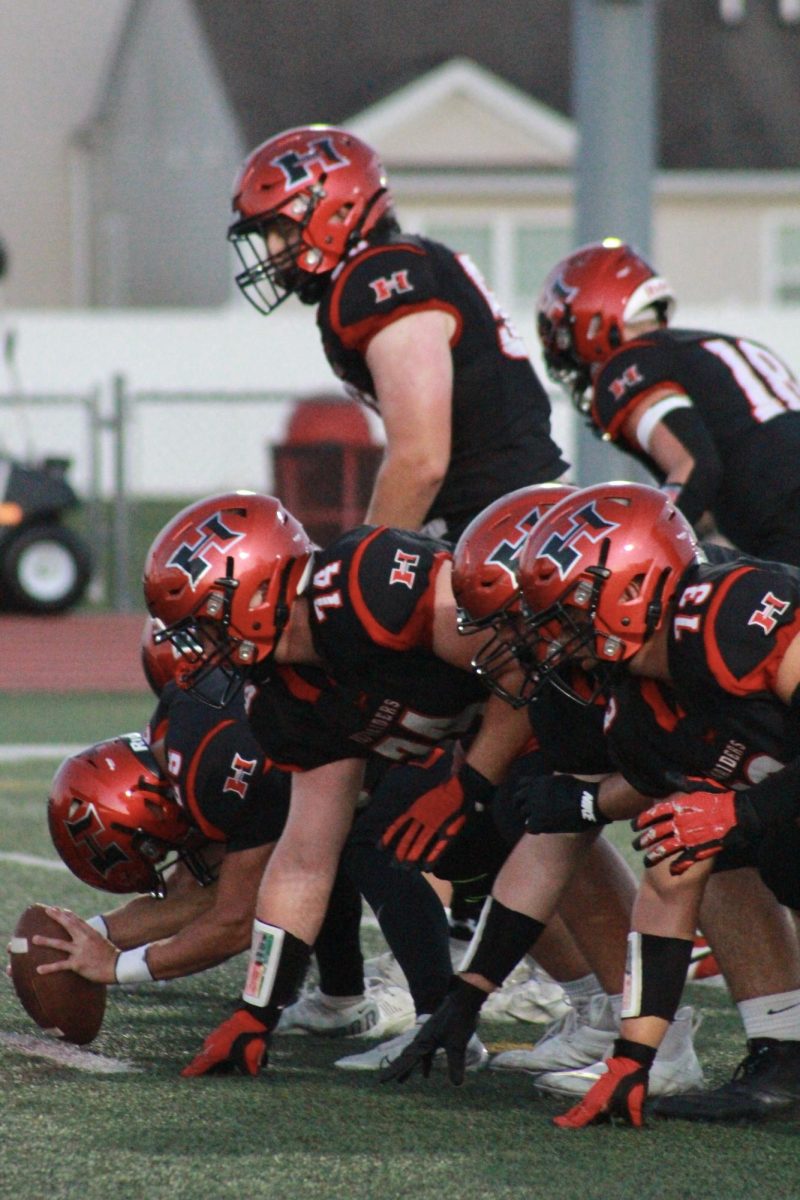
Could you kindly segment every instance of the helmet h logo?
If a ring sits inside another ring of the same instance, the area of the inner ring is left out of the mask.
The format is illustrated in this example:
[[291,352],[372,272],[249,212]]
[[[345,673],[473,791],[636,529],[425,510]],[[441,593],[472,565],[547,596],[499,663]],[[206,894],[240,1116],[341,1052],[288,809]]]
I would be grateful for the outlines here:
[[487,566],[495,564],[506,570],[516,587],[516,578],[512,563],[517,557],[529,533],[541,516],[540,509],[536,505],[526,516],[516,523],[516,527],[519,531],[519,535],[515,542],[505,538],[491,551],[486,560]]
[[193,590],[212,565],[202,554],[210,549],[215,549],[223,553],[228,548],[227,543],[234,543],[243,537],[244,533],[231,530],[225,525],[219,512],[211,516],[197,528],[198,538],[195,543],[184,542],[178,548],[167,563],[168,568],[174,566],[181,570],[189,577]]
[[368,283],[374,292],[376,304],[390,300],[392,294],[404,294],[415,290],[409,279],[407,270],[397,270],[388,277],[380,277]]
[[301,154],[291,150],[271,160],[271,164],[277,167],[284,173],[287,187],[292,188],[313,182],[314,177],[310,168],[315,164],[327,172],[349,165],[350,160],[338,153],[329,137],[321,137],[311,141],[305,153]]
[[605,538],[613,530],[619,528],[618,523],[606,520],[597,511],[593,500],[569,518],[570,526],[565,534],[554,533],[548,538],[539,552],[539,557],[546,558],[555,564],[561,578],[565,579],[572,568],[582,557],[583,551],[579,547],[580,542],[587,541],[591,544],[596,544]]
[[777,618],[783,615],[789,607],[789,601],[780,600],[769,590],[762,598],[760,608],[754,611],[748,620],[748,624],[762,629],[765,636],[769,636],[774,630],[778,623]]
[[114,868],[121,863],[130,861],[129,857],[116,843],[112,843],[104,850],[97,843],[96,836],[104,832],[105,827],[99,817],[93,804],[89,803],[83,816],[65,822],[65,826],[73,843],[80,849],[88,850],[88,860],[93,869],[106,878]]

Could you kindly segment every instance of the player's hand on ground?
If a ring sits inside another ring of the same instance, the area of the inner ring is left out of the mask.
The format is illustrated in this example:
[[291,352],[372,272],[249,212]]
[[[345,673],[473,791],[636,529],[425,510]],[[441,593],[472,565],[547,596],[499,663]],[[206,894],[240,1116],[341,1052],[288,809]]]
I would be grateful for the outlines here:
[[391,851],[399,862],[425,869],[430,869],[462,829],[469,814],[491,802],[495,789],[493,784],[465,761],[459,749],[454,752],[437,749],[421,764],[410,764],[393,769],[384,782],[403,789],[406,795],[418,797],[383,833],[380,843],[383,848]]
[[634,848],[644,851],[645,867],[652,867],[666,858],[671,858],[670,874],[681,875],[695,863],[710,858],[722,851],[737,827],[736,797],[734,791],[721,789],[711,781],[702,781],[703,785],[690,792],[678,793],[646,809],[633,820],[632,825],[638,836],[633,841]]
[[45,975],[70,969],[84,978],[99,983],[112,984],[116,981],[114,968],[118,953],[117,948],[105,937],[68,909],[48,905],[45,912],[64,928],[64,938],[57,938],[36,934],[33,938],[34,943],[64,951],[65,957],[49,964],[41,964],[37,969],[39,974]]
[[624,1053],[617,1053],[606,1061],[607,1070],[576,1105],[567,1112],[553,1119],[553,1124],[563,1129],[579,1129],[590,1125],[610,1122],[615,1118],[636,1128],[643,1126],[643,1110],[646,1097],[649,1071],[647,1066]]
[[476,1029],[480,1007],[489,993],[480,990],[459,977],[455,977],[450,991],[438,1008],[422,1027],[414,1039],[397,1058],[381,1069],[380,1082],[405,1082],[419,1065],[425,1078],[430,1075],[436,1051],[443,1049],[446,1057],[448,1078],[452,1084],[459,1086],[464,1082],[467,1046]]
[[254,1077],[267,1065],[268,1057],[269,1029],[267,1025],[257,1014],[259,1010],[252,1006],[243,1003],[235,1012],[205,1039],[202,1050],[195,1057],[181,1072],[182,1077],[195,1077],[208,1074],[231,1074],[236,1073]]

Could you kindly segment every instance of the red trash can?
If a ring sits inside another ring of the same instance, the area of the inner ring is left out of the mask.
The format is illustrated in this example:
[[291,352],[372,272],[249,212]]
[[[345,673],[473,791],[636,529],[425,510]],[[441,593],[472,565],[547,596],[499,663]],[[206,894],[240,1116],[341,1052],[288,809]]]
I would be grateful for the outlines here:
[[315,396],[298,401],[289,421],[284,442],[271,447],[275,494],[282,500],[288,510],[301,521],[311,538],[323,547],[340,533],[361,523],[368,504],[377,470],[383,454],[383,447],[373,441],[366,413],[359,403],[342,397]]

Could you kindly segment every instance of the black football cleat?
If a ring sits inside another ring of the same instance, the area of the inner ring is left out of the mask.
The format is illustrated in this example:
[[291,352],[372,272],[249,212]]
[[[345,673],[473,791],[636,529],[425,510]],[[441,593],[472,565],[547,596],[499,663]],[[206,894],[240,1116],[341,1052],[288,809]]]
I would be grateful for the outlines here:
[[648,1107],[648,1113],[659,1117],[699,1122],[758,1122],[774,1116],[790,1116],[800,1111],[800,1041],[782,1041],[771,1038],[755,1038],[748,1041],[748,1053],[738,1066],[729,1082],[711,1090],[665,1096],[654,1099]]

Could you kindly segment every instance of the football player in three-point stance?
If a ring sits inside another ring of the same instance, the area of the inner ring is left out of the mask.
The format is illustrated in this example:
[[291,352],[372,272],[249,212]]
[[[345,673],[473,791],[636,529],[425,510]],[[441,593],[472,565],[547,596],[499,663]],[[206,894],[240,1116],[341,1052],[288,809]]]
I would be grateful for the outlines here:
[[567,391],[598,433],[627,451],[655,475],[694,526],[709,512],[721,533],[741,551],[763,558],[800,565],[800,381],[772,351],[750,339],[717,332],[672,328],[669,323],[676,299],[668,283],[628,245],[609,239],[579,248],[556,265],[545,282],[537,307],[538,331],[548,371]]
[[[368,758],[393,756],[399,763],[380,785],[394,806],[401,795],[405,812],[394,811],[384,839],[398,858],[422,868],[432,868],[473,813],[482,808],[529,735],[525,714],[513,714],[470,672],[471,640],[458,635],[450,577],[452,559],[446,548],[418,535],[379,527],[362,527],[315,551],[298,522],[274,498],[235,492],[190,505],[163,529],[147,555],[144,582],[147,604],[194,666],[190,683],[201,689],[212,672],[228,679],[232,688],[246,676],[249,718],[255,736],[272,761],[282,764],[285,755],[306,768],[293,771],[289,819],[263,876],[243,1005],[214,1033],[186,1072],[191,1075],[235,1066],[254,1074],[265,1055],[269,1034],[296,988],[321,925],[339,858],[350,832]],[[446,918],[436,895],[414,872],[388,871],[388,854],[376,852],[366,878],[359,877],[359,887],[383,926],[394,908],[407,926],[407,909],[396,901],[406,879],[415,879],[439,911],[428,918],[432,930],[441,922],[441,955],[437,955],[435,933],[425,950],[428,984],[439,956],[442,995],[451,972]],[[309,730],[286,728],[282,692],[311,698]],[[331,691],[304,676],[311,665],[333,681]],[[463,753],[451,739],[471,736]],[[427,767],[402,765],[406,759],[426,760]],[[451,750],[438,751],[442,739],[451,740]],[[405,772],[411,792],[396,781]]]
[[[717,855],[735,855],[734,865],[751,862],[781,903],[795,909],[800,901],[796,879],[800,793],[794,697],[800,684],[800,580],[794,568],[742,558],[709,565],[698,553],[690,527],[661,493],[638,485],[610,484],[586,489],[556,506],[533,531],[520,557],[519,574],[524,604],[531,686],[569,688],[574,665],[605,676],[612,703],[625,701],[619,680],[653,680],[671,691],[696,741],[709,743],[675,774],[671,755],[664,764],[664,790],[673,793],[635,818],[648,866],[635,905],[621,1032],[605,1071],[579,1104],[555,1123],[572,1129],[617,1115],[635,1125],[641,1124],[650,1066],[679,1003],[705,883]],[[800,1038],[797,1027],[800,988],[780,996],[781,1030],[775,1037],[752,1037],[741,1078],[718,1090],[730,1116],[755,1118],[794,1107],[799,1099]],[[510,960],[526,940],[508,919],[493,939],[474,953],[458,988],[475,1006],[503,969],[501,946]],[[468,1024],[466,999],[455,1016],[443,1006],[391,1074],[407,1073],[436,1046],[448,1044],[454,1058]],[[653,765],[639,760],[636,744],[620,749],[621,769],[644,772]],[[601,787],[590,804],[606,816],[612,815]]]

